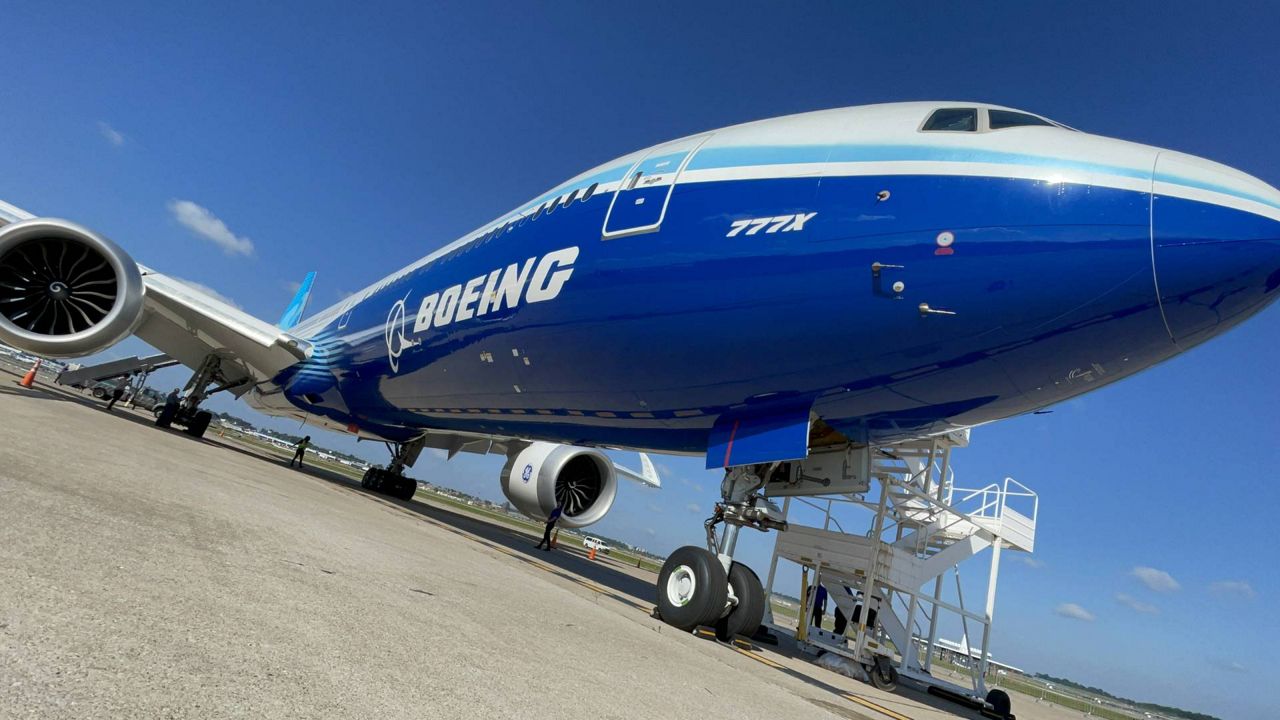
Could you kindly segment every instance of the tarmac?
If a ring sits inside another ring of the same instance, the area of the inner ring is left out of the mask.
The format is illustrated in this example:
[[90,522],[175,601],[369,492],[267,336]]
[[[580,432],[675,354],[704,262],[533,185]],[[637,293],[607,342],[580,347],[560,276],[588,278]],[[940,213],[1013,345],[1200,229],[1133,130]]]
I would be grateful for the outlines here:
[[[642,718],[852,718],[862,720],[930,720],[981,715],[913,689],[886,693],[770,646],[728,645],[668,627],[651,617],[654,575],[567,551],[540,553],[527,533],[416,500],[404,502],[369,493],[345,476],[315,468],[292,470],[271,452],[212,437],[200,440],[156,428],[148,415],[120,409],[108,414],[93,398],[42,385],[21,389],[12,374],[0,371],[0,718]],[[1014,710],[1022,720],[1077,718],[1081,715],[1014,697]]]

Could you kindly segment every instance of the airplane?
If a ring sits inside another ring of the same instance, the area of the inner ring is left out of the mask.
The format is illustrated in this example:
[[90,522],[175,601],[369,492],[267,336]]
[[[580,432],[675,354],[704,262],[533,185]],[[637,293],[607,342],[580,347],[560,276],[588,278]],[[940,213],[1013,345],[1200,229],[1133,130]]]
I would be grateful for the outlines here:
[[633,152],[580,174],[312,317],[303,319],[310,279],[275,326],[138,263],[112,241],[79,225],[0,204],[0,339],[25,351],[56,357],[87,356],[133,334],[194,370],[184,404],[171,419],[199,438],[210,418],[199,406],[213,392],[228,391],[261,411],[388,443],[394,452],[386,468],[369,468],[361,485],[407,499],[417,486],[402,474],[424,448],[506,455],[499,482],[514,507],[539,520],[561,504],[569,528],[595,523],[613,506],[618,476],[661,484],[646,454],[639,472],[617,467],[601,449],[696,455],[726,474],[713,523],[725,523],[723,537],[673,552],[657,581],[661,619],[684,630],[707,624],[737,635],[755,631],[764,612],[759,578],[732,558],[739,528],[782,528],[764,497],[766,487],[835,452],[938,436],[1047,407],[1135,374],[1225,332],[1275,301],[1280,287],[1280,191],[1245,173],[1192,155],[1082,132],[1033,113],[982,102],[886,103],[799,114],[707,131]]

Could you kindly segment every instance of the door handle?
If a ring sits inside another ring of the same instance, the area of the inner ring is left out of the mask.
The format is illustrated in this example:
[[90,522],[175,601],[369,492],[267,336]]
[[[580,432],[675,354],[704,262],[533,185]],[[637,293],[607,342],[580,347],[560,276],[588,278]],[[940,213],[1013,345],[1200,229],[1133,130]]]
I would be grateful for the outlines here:
[[921,316],[936,315],[953,316],[957,314],[955,311],[933,308],[927,303],[920,303],[918,307]]

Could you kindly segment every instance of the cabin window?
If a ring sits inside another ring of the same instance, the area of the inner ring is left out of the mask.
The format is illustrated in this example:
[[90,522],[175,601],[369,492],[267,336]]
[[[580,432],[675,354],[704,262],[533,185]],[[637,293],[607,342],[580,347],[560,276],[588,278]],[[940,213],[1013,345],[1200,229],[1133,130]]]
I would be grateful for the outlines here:
[[988,118],[990,130],[994,130],[1024,126],[1054,126],[1050,122],[1038,117],[1024,113],[1005,110],[990,109]]
[[567,196],[564,202],[564,206],[569,206],[576,198],[580,190],[575,189]]
[[593,183],[588,187],[587,187],[581,199],[583,201],[585,201],[592,197],[598,187],[598,183]]
[[973,108],[945,108],[934,111],[921,130],[928,131],[965,132],[974,132],[977,128],[977,110]]

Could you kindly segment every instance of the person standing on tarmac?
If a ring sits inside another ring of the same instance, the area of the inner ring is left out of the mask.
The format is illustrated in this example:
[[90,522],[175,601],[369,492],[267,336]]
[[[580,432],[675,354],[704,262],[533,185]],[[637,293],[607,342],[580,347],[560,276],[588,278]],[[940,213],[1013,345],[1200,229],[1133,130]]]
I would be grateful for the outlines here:
[[106,406],[106,410],[110,412],[115,404],[124,396],[124,383],[117,383],[110,393],[110,399]]
[[156,425],[160,427],[170,427],[172,421],[176,415],[181,402],[180,388],[176,388],[166,396],[161,414],[156,418]]
[[303,468],[303,459],[306,450],[310,443],[311,439],[309,435],[306,436],[295,445],[296,451],[289,463],[291,468],[296,460],[299,469]]
[[[552,549],[551,542],[551,536],[555,527],[562,515],[563,507],[561,504],[557,504],[546,521],[543,538],[534,549],[543,549],[548,552]],[[542,547],[545,543],[545,548]]]

